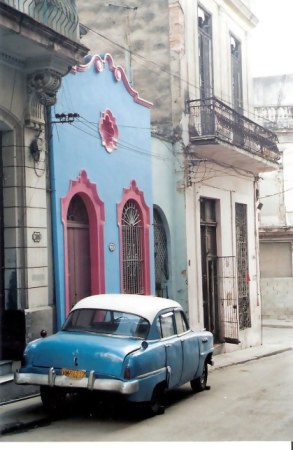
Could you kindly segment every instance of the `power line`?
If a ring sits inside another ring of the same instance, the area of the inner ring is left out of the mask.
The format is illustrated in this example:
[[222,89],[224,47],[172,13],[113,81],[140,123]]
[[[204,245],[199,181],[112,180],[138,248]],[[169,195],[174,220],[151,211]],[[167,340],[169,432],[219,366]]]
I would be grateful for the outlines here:
[[262,199],[266,198],[271,197],[282,194],[283,193],[287,192],[291,190],[293,190],[293,186],[292,188],[289,188],[285,190],[277,192],[278,193],[271,194],[261,197],[258,198],[260,199]]
[[[191,83],[191,82],[186,80],[179,75],[172,72],[164,68],[162,65],[135,52],[131,51],[126,47],[110,38],[95,30],[83,24],[82,23],[82,27],[103,39],[109,42],[113,45],[119,48],[124,51],[131,52],[131,55],[137,58],[143,62],[143,64],[151,64],[161,71],[165,73],[171,77],[173,77],[183,82],[190,87],[194,88],[200,92],[200,87],[196,84]],[[244,109],[243,112],[246,112],[250,117],[254,117],[266,122],[270,122],[270,120],[256,114],[252,111],[249,111]],[[232,107],[233,105],[231,101],[226,98],[224,99],[228,106]],[[151,69],[148,65],[148,70],[152,70]],[[255,108],[252,105],[251,108]]]
[[[141,148],[133,146],[125,141],[124,141],[120,139],[119,142],[120,140],[119,148],[125,149],[127,150],[136,152],[142,154],[142,155],[151,157],[151,156],[164,160],[168,159],[168,158],[151,152],[143,151]],[[91,137],[96,138],[94,139],[99,139],[97,135],[92,134],[85,130],[72,123],[71,126]],[[82,121],[80,123],[83,125]]]

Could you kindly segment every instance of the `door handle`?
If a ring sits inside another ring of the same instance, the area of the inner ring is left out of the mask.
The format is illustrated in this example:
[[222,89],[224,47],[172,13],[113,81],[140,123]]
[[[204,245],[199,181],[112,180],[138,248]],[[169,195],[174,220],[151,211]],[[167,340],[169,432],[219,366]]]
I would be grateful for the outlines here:
[[204,343],[208,342],[208,338],[206,337],[204,338],[202,338],[202,343]]

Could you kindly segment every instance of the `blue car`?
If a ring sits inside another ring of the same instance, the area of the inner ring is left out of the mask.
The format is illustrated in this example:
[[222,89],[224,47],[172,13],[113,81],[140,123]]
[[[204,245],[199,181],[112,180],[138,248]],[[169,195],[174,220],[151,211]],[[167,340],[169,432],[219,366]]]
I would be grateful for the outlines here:
[[149,296],[121,294],[92,295],[79,301],[71,311],[61,330],[52,336],[40,338],[28,344],[24,352],[21,368],[15,372],[15,383],[20,384],[39,385],[42,401],[45,408],[52,411],[61,408],[67,394],[83,391],[93,391],[119,394],[129,401],[146,405],[150,413],[157,414],[164,408],[163,400],[165,391],[174,389],[190,381],[192,391],[201,391],[206,389],[208,370],[208,364],[213,365],[213,334],[207,331],[197,332],[190,330],[187,318],[180,304],[173,300]]

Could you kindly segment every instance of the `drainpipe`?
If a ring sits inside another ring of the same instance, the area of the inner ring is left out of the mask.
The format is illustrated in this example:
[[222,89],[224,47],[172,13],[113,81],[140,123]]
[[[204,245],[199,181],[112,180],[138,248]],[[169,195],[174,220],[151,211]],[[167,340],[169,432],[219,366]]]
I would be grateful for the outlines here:
[[263,320],[262,316],[261,293],[260,280],[260,276],[259,253],[259,243],[258,220],[259,210],[257,207],[257,201],[256,194],[258,187],[258,177],[254,177],[254,216],[255,238],[255,246],[256,268],[256,273],[257,295],[257,306],[260,307],[260,311],[261,317],[260,316],[261,324],[261,345],[263,342],[263,329],[262,324]]
[[[56,290],[56,274],[58,278],[59,271],[58,270],[59,264],[58,259],[56,256],[54,241],[55,231],[56,218],[55,197],[55,176],[53,159],[52,142],[51,106],[46,106],[46,138],[48,154],[49,168],[48,187],[47,191],[50,193],[48,203],[49,203],[51,218],[51,240],[52,256],[51,260],[52,266],[52,287],[54,302],[55,312],[53,320],[54,333],[58,328],[58,294]],[[59,285],[60,281],[61,280],[57,280]]]

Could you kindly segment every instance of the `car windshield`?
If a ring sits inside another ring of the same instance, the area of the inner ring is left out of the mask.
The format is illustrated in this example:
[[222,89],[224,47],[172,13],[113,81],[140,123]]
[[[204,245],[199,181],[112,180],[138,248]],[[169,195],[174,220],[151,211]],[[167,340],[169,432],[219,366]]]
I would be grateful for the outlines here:
[[122,336],[145,339],[147,337],[149,329],[149,322],[143,317],[133,314],[114,310],[96,309],[78,309],[71,312],[63,326],[62,330],[72,332],[90,332],[102,334]]

